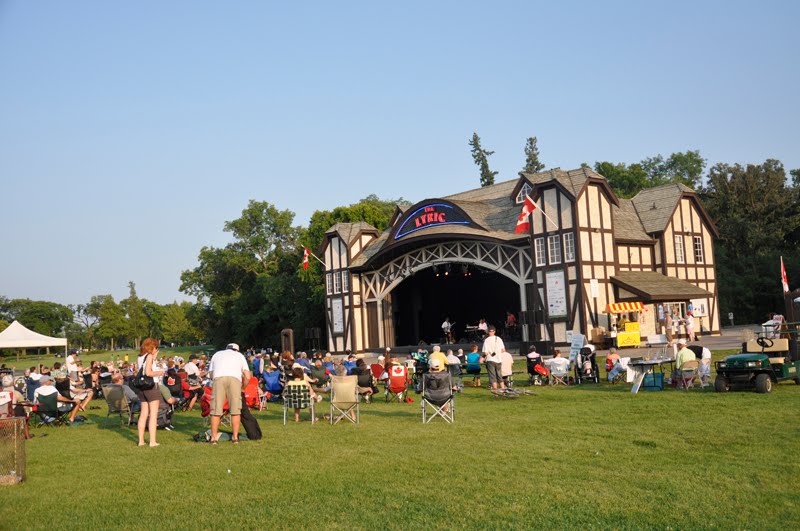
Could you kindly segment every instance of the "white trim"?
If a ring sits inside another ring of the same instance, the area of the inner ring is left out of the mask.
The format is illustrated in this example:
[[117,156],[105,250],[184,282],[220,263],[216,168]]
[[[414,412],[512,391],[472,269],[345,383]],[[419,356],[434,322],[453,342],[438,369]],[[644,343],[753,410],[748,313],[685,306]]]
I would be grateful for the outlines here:
[[[570,263],[575,262],[575,240],[574,233],[568,232],[563,235],[563,254],[565,263]],[[568,239],[570,244],[568,246]]]
[[560,264],[562,263],[561,240],[558,234],[548,236],[548,246],[547,244],[549,262],[551,265]]

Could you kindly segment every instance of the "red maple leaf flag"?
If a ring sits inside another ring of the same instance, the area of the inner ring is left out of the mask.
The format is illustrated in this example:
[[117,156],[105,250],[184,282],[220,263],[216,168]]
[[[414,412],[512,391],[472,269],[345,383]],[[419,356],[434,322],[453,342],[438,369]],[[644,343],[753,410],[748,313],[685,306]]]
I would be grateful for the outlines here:
[[788,293],[789,291],[788,281],[784,264],[783,260],[781,255],[780,261],[781,259],[781,278],[783,290],[784,293]]
[[303,270],[307,270],[309,266],[309,258],[310,252],[308,248],[304,247],[303,264]]
[[526,195],[522,210],[519,216],[514,233],[523,233],[530,230],[529,214],[537,209],[536,205],[530,197]]

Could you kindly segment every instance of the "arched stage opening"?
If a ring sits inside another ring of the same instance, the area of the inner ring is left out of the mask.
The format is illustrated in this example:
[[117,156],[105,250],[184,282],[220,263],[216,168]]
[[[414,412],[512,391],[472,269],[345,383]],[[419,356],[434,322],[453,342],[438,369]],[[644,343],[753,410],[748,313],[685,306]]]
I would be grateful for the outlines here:
[[453,334],[456,343],[469,343],[477,338],[466,330],[467,325],[475,326],[482,317],[495,326],[502,335],[513,335],[503,330],[507,311],[512,311],[518,318],[520,313],[520,286],[505,275],[469,263],[448,262],[419,270],[394,287],[391,295],[395,335],[395,345],[415,345],[422,341],[426,343],[445,343],[441,325],[447,316],[454,325]]

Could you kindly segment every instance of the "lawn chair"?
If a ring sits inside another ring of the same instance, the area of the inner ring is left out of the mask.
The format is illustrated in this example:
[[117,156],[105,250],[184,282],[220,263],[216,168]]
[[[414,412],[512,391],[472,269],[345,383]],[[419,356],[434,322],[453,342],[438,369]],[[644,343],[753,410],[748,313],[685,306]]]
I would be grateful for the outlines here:
[[103,387],[103,394],[107,403],[108,409],[107,416],[102,426],[105,427],[111,414],[120,416],[121,426],[126,420],[129,427],[133,421],[133,413],[127,398],[124,393],[123,385],[108,385]]
[[[201,417],[203,418],[205,427],[210,426],[210,410],[212,390],[211,384],[203,387],[203,394],[200,399],[201,411]],[[228,401],[226,400],[223,406],[223,414],[220,421],[220,426],[231,427],[231,420]]]
[[55,426],[66,425],[72,409],[63,410],[58,408],[58,394],[54,393],[49,395],[38,395],[38,406],[36,412],[40,420],[38,426]]
[[276,370],[271,372],[264,372],[262,376],[265,383],[265,390],[267,394],[267,400],[269,401],[276,402],[280,400],[283,392],[284,386],[281,380],[281,372]]
[[15,417],[14,407],[13,400],[14,395],[13,392],[0,392],[0,419],[9,419]]
[[[445,420],[448,424],[454,422],[454,418],[455,402],[451,375],[447,372],[428,372],[423,375],[422,380],[422,419],[423,423],[428,423],[438,416]],[[432,408],[431,414],[427,414],[427,406]]]
[[406,367],[399,365],[393,365],[389,372],[389,379],[386,385],[385,392],[386,402],[402,402],[407,391],[408,387],[408,377]]
[[330,406],[330,422],[332,425],[338,423],[341,419],[346,419],[355,424],[360,423],[360,412],[359,408],[360,396],[358,393],[357,376],[333,376],[331,383]]
[[682,388],[686,390],[694,386],[694,381],[698,376],[700,366],[700,362],[697,360],[691,360],[684,362],[678,370],[678,388]]
[[384,372],[384,367],[378,363],[370,364],[370,370],[372,375],[375,382],[382,382],[381,377]]
[[256,408],[260,411],[263,409],[266,403],[266,395],[260,392],[258,385],[260,380],[252,376],[243,391],[245,398],[245,402],[249,408]]
[[550,360],[549,366],[550,374],[550,385],[556,386],[561,385],[568,386],[568,378],[570,365],[568,363],[555,363],[554,360],[559,359],[564,360],[564,358],[555,358]]
[[305,385],[287,385],[284,390],[283,395],[283,415],[284,425],[286,425],[287,411],[290,409],[310,409],[312,424],[316,420],[314,408],[314,402],[311,398],[311,389]]

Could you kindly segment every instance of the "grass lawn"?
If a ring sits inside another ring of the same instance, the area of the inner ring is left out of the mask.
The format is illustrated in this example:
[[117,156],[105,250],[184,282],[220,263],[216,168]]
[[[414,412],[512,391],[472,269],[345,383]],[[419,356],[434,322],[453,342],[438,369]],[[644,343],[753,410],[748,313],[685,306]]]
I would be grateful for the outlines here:
[[[77,528],[342,528],[724,528],[799,528],[800,508],[793,491],[800,473],[800,429],[797,422],[800,386],[782,382],[769,396],[749,392],[715,393],[711,389],[630,394],[628,385],[587,385],[568,388],[530,387],[536,394],[513,400],[492,398],[486,390],[468,388],[457,397],[456,423],[422,425],[418,395],[413,404],[362,404],[360,426],[309,423],[282,425],[280,404],[256,414],[264,433],[263,441],[212,446],[191,441],[203,425],[199,412],[175,415],[175,432],[158,432],[160,448],[137,448],[135,429],[99,427],[106,413],[105,402],[93,402],[103,409],[86,412],[96,425],[33,430],[37,437],[27,443],[27,482],[0,488],[0,529]],[[316,413],[328,412],[324,401]]]

